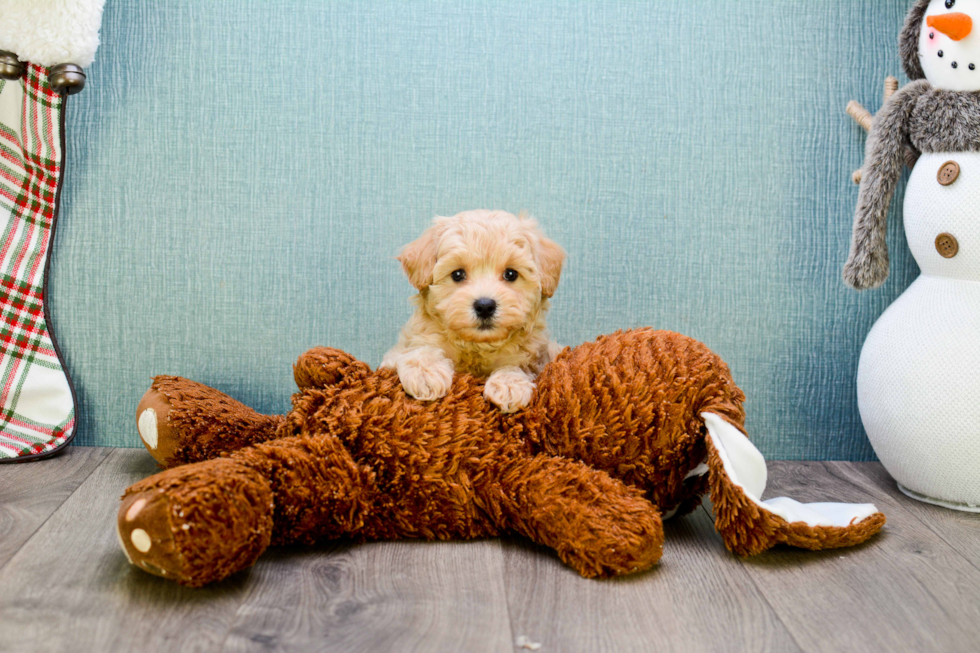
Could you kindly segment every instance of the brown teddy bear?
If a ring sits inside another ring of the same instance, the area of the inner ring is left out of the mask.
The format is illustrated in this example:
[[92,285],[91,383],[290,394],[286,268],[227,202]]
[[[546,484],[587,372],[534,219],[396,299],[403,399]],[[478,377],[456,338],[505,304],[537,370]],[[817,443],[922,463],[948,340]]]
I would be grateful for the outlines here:
[[734,383],[725,363],[699,342],[677,334],[643,329],[617,333],[563,352],[541,374],[530,406],[508,416],[484,399],[481,379],[457,374],[448,397],[425,403],[406,396],[394,370],[376,370],[340,351],[322,347],[303,354],[294,369],[299,391],[287,416],[263,416],[209,387],[176,377],[157,377],[138,408],[138,426],[145,445],[167,469],[126,489],[118,515],[118,532],[127,557],[141,569],[194,587],[217,581],[253,564],[270,544],[309,543],[342,537],[364,540],[409,538],[466,539],[517,533],[556,550],[559,558],[587,578],[623,574],[652,567],[662,555],[662,517],[690,512],[710,486],[717,526],[727,546],[740,555],[753,555],[781,542],[812,549],[846,546],[864,541],[882,527],[885,517],[870,505],[802,504],[783,498],[760,502],[765,483],[765,462],[742,432],[744,395]]

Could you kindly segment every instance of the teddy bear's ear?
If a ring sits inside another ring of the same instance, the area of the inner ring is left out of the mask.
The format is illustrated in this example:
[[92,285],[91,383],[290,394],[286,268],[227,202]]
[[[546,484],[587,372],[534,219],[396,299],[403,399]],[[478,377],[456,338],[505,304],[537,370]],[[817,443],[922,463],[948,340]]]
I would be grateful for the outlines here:
[[433,281],[433,271],[437,261],[439,241],[445,226],[438,220],[431,226],[416,240],[404,247],[398,258],[411,284],[420,291],[428,287]]
[[370,368],[364,363],[343,351],[327,347],[316,347],[302,354],[294,366],[294,379],[299,389],[314,388],[324,388],[331,385],[335,385],[344,380],[354,380],[362,378],[370,373]]
[[787,497],[777,497],[761,501],[767,482],[766,460],[741,430],[719,414],[706,412],[701,414],[706,429],[707,463],[695,469],[699,474],[708,473],[717,530],[728,548],[740,556],[756,555],[780,543],[812,550],[818,550],[853,546],[868,539],[882,528],[887,518],[872,504],[818,503],[803,504]]
[[539,241],[539,245],[536,254],[537,261],[540,271],[542,295],[547,298],[552,297],[557,288],[566,254],[562,247],[552,240],[542,236]]

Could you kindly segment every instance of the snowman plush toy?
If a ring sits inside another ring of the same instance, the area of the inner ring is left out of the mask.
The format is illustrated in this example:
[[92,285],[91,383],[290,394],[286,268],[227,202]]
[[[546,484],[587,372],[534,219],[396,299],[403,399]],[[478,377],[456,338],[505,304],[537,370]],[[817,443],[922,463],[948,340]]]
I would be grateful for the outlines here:
[[902,491],[913,498],[957,509],[980,512],[980,0],[917,0],[910,11],[899,42],[903,66],[912,82],[893,95],[874,118],[867,143],[849,258],[844,269],[845,282],[858,290],[881,286],[888,274],[888,253],[885,239],[887,211],[909,148],[919,155],[908,182],[904,207],[904,225],[909,246],[922,274],[883,314],[867,337],[860,359],[857,382],[859,407],[865,429],[877,454]]

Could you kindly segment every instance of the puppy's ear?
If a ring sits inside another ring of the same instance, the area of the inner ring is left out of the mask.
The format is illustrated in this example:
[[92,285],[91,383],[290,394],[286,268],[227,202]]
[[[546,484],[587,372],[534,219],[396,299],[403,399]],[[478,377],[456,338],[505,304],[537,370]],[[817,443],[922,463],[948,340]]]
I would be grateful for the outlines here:
[[398,258],[411,284],[420,291],[432,284],[433,280],[433,271],[437,261],[438,244],[443,230],[442,224],[433,224],[416,240],[404,247]]
[[541,235],[536,255],[541,281],[542,295],[546,298],[552,297],[557,288],[566,254],[562,247],[555,242]]

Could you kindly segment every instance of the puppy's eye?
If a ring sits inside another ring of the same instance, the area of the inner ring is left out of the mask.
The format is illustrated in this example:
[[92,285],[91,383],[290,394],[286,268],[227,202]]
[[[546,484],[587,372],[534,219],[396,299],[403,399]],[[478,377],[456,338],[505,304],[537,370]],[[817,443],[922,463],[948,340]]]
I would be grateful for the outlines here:
[[452,280],[457,283],[461,282],[465,280],[467,276],[465,270],[459,269],[452,272],[451,275]]
[[506,269],[503,275],[503,278],[505,281],[512,282],[516,281],[519,277],[519,273],[515,270],[511,269]]

